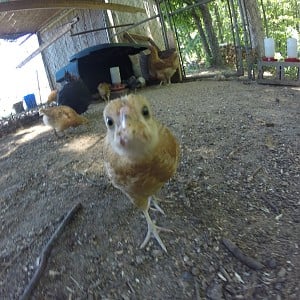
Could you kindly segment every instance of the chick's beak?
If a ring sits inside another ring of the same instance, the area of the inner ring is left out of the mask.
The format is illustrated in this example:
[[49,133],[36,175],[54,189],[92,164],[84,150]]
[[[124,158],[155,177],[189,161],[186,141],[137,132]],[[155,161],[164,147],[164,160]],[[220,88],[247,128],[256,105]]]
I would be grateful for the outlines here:
[[120,109],[120,116],[121,124],[121,128],[124,129],[128,128],[130,126],[129,119],[130,121],[129,108],[125,106]]
[[119,136],[119,140],[120,144],[125,148],[128,142],[128,138],[130,134],[130,120],[131,118],[129,112],[129,108],[125,106],[120,109],[120,123]]

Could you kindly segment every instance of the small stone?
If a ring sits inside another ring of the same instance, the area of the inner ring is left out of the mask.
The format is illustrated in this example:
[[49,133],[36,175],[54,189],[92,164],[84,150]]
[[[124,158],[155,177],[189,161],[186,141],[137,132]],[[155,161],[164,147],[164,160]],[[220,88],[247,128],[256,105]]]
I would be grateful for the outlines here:
[[210,274],[211,273],[214,273],[215,271],[215,267],[211,265],[210,265],[208,270]]
[[163,254],[164,253],[160,250],[154,249],[156,250],[151,251],[153,252],[151,253],[154,258],[161,257]]
[[284,277],[286,273],[286,269],[282,267],[279,271],[277,275],[279,276],[277,277]]
[[142,264],[144,262],[145,258],[144,256],[136,256],[136,263],[138,264]]
[[210,284],[206,291],[206,295],[209,299],[214,300],[224,299],[223,298],[222,285],[217,283],[218,282],[214,282]]
[[265,125],[267,127],[273,127],[276,125],[274,123],[270,122],[266,122]]
[[278,274],[279,277],[284,277],[286,274],[286,269],[282,267],[279,271]]
[[189,259],[190,258],[186,255],[184,255],[183,260],[185,262],[187,262]]
[[53,270],[49,270],[49,275],[50,277],[54,277],[60,275],[60,272]]
[[194,278],[193,277],[191,273],[186,271],[187,272],[183,272],[182,275],[182,279],[185,281],[190,281]]
[[191,271],[194,276],[197,276],[201,273],[200,272],[199,268],[195,267],[193,267]]
[[277,261],[273,258],[269,259],[267,262],[267,266],[272,269],[275,269],[277,266]]

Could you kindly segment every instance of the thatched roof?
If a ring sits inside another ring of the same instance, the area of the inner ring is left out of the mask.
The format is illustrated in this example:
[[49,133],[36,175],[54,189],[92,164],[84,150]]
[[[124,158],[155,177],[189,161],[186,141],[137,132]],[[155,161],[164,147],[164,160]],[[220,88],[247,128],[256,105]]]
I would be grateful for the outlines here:
[[0,39],[15,39],[26,34],[32,34],[38,32],[47,24],[66,10],[69,10],[74,8],[81,9],[108,9],[133,13],[140,12],[144,12],[144,10],[133,6],[109,3],[104,3],[104,0],[87,0],[83,1],[79,0],[50,0],[46,1],[32,0],[15,0],[13,1],[0,1]]

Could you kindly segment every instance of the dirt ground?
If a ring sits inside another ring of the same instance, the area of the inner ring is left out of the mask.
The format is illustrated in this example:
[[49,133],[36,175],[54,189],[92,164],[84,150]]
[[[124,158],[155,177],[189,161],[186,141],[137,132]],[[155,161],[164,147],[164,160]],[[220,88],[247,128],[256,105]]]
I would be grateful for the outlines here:
[[[206,80],[174,84],[168,86],[147,88],[141,91],[152,103],[156,117],[173,131],[181,145],[181,161],[176,175],[165,185],[160,194],[165,215],[155,211],[150,213],[159,225],[172,229],[173,233],[163,232],[161,236],[168,250],[168,255],[162,251],[156,241],[152,240],[145,249],[138,248],[146,233],[147,225],[142,213],[134,208],[127,198],[110,184],[104,173],[101,146],[105,130],[102,114],[104,103],[93,103],[85,114],[90,120],[90,125],[67,130],[65,138],[57,139],[42,122],[6,135],[0,139],[0,299],[19,299],[36,271],[42,251],[68,211],[80,202],[82,207],[65,227],[55,243],[36,287],[29,299],[277,299],[300,299],[299,282],[300,274],[299,244],[300,220],[299,208],[300,88],[260,85],[238,81],[210,81]],[[229,239],[240,251],[233,249],[238,258],[224,246]],[[252,267],[247,266],[249,258],[255,259]]]

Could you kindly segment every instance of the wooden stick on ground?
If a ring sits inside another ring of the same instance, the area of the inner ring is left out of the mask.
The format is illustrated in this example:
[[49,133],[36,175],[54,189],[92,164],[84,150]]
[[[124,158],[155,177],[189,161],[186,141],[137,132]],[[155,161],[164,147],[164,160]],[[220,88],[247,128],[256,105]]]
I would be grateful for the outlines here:
[[239,260],[250,268],[256,270],[260,270],[265,267],[264,266],[263,264],[251,257],[247,256],[231,241],[229,239],[223,238],[222,241],[226,248]]
[[36,286],[41,277],[43,272],[46,267],[49,256],[54,244],[61,234],[65,226],[70,222],[73,217],[77,212],[79,210],[82,208],[82,204],[78,203],[69,211],[53,234],[48,242],[42,251],[40,258],[40,262],[33,276],[20,299],[23,300],[27,300]]

